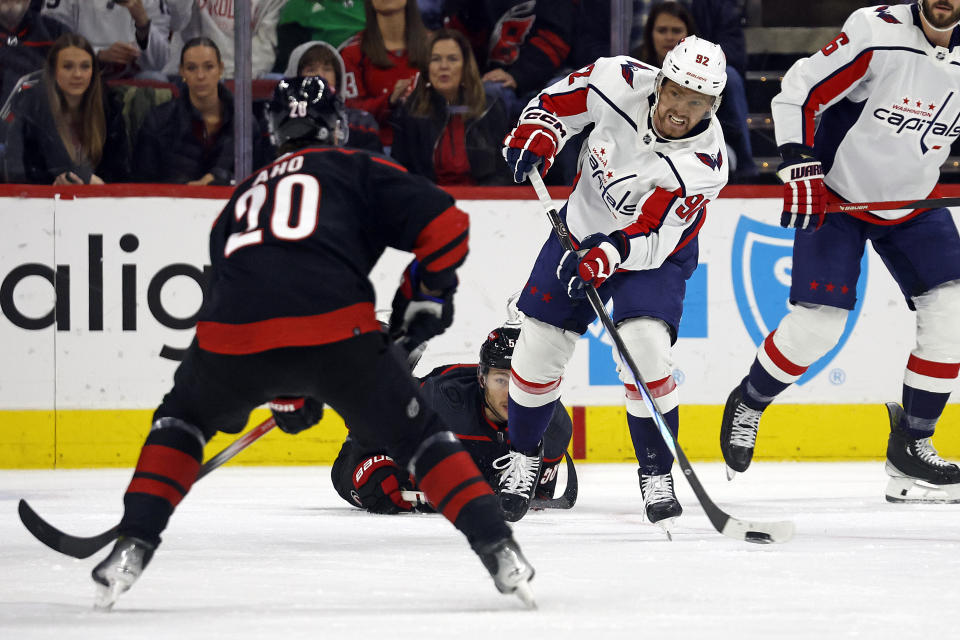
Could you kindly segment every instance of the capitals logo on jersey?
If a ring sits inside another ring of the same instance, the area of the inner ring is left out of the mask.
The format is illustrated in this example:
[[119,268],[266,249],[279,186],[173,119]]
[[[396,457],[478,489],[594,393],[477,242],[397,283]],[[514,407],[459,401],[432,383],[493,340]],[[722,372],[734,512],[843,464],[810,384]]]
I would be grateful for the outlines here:
[[722,152],[718,150],[716,155],[697,152],[695,154],[700,161],[707,166],[718,171],[722,168],[723,160]]
[[[922,154],[947,146],[960,135],[960,105],[954,104],[960,101],[953,100],[955,93],[951,91],[937,100],[914,95],[905,95],[888,108],[879,107],[874,110],[873,116],[884,125],[891,128],[897,136],[920,132],[919,141]],[[959,107],[952,116],[947,112],[948,106],[952,112],[954,107]]]
[[878,17],[884,21],[891,24],[900,24],[902,22],[888,12],[889,8],[888,4],[883,6],[877,7],[876,12]]
[[[741,216],[734,237],[731,260],[731,272],[737,306],[742,320],[754,344],[759,347],[768,334],[775,329],[790,310],[789,305],[794,230],[766,224]],[[853,330],[861,310],[868,273],[867,255],[865,253],[861,265],[861,276],[857,285],[857,303],[854,310],[849,313],[844,331],[837,345],[823,357],[809,367],[806,373],[798,380],[798,384],[805,384],[825,368],[842,349]]]

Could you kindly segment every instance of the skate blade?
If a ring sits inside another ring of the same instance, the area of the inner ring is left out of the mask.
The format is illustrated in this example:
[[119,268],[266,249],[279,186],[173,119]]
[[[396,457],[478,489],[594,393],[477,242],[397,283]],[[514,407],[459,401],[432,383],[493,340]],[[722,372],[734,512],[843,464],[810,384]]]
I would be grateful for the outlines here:
[[929,504],[955,504],[960,503],[960,484],[937,485],[914,478],[904,477],[890,477],[885,493],[886,501],[894,503],[916,504],[920,503]]
[[115,582],[112,585],[108,586],[97,583],[94,604],[94,610],[105,612],[111,611],[119,597],[125,590],[122,584]]
[[517,586],[514,592],[527,608],[536,611],[537,607],[532,589],[528,581],[521,581]]
[[736,476],[738,472],[730,467],[725,465],[726,477],[728,481],[732,481]]
[[675,523],[676,517],[672,517],[670,518],[666,518],[655,523],[654,524],[662,530],[666,537],[668,541],[673,541],[672,532]]

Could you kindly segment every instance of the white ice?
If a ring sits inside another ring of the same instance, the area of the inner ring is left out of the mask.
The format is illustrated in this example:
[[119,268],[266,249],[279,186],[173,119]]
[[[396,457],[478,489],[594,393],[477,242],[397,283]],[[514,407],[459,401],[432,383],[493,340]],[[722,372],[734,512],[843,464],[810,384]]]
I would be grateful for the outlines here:
[[677,474],[678,493],[685,510],[669,543],[659,529],[642,522],[635,467],[628,465],[579,464],[580,498],[573,510],[533,512],[515,526],[516,537],[537,571],[533,584],[539,610],[525,610],[518,599],[497,593],[490,578],[458,532],[438,515],[375,516],[351,508],[333,492],[327,467],[224,468],[199,482],[175,514],[150,567],[110,614],[92,611],[93,586],[88,573],[106,550],[87,560],[68,559],[41,545],[22,527],[15,510],[21,496],[54,525],[76,535],[93,535],[117,523],[129,470],[0,472],[0,639],[207,639],[438,638],[501,640],[620,637],[642,639],[719,638],[953,638],[960,620],[960,505],[892,505],[883,501],[883,463],[755,463],[749,472],[728,483],[719,464],[695,463],[695,470],[716,502],[732,515],[759,520],[794,520],[797,536],[788,544],[760,546],[723,537],[712,528],[681,475]]

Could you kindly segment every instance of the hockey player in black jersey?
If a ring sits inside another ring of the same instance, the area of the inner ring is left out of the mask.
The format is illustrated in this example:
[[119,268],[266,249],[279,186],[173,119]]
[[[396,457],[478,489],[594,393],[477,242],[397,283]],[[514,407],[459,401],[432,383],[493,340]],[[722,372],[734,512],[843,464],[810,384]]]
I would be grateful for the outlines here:
[[374,314],[375,293],[368,275],[387,245],[416,255],[406,271],[392,310],[407,335],[425,339],[442,332],[452,321],[456,271],[468,252],[468,220],[449,195],[384,157],[337,147],[347,130],[340,99],[316,77],[280,81],[267,111],[274,143],[283,155],[241,182],[212,228],[210,240],[211,277],[193,341],[157,411],[126,494],[118,541],[112,551],[93,571],[101,607],[108,608],[137,580],[153,556],[170,516],[196,480],[206,442],[218,431],[240,432],[254,407],[282,398],[271,405],[278,427],[292,434],[317,422],[321,402],[330,405],[364,440],[382,447],[413,476],[430,502],[465,535],[503,593],[515,593],[532,605],[529,586],[534,570],[522,555],[498,509],[496,496],[456,438],[423,400],[404,360],[381,330]]
[[[509,445],[506,439],[508,388],[513,350],[520,331],[518,327],[502,326],[489,333],[479,352],[479,364],[451,364],[437,367],[422,379],[420,392],[427,405],[435,411],[460,441],[490,485],[499,491],[503,467],[508,460]],[[351,433],[345,441],[331,471],[332,481],[339,494],[349,503],[374,513],[395,513],[414,510],[414,505],[402,498],[401,490],[415,488],[409,481],[409,474],[380,447],[364,442],[360,435]],[[572,423],[564,407],[558,402],[544,436],[544,459],[534,498],[552,498],[556,487],[559,468],[572,435]]]

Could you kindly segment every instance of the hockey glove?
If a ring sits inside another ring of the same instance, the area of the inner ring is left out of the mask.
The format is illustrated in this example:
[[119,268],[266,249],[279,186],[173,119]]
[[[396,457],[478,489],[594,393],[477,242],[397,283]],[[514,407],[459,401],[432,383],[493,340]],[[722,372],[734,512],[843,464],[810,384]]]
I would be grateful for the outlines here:
[[609,278],[626,258],[629,251],[629,242],[622,232],[617,231],[609,236],[599,233],[584,238],[578,251],[565,251],[561,258],[557,271],[557,277],[565,286],[569,297],[573,299],[585,298],[584,282],[598,288]]
[[267,404],[279,429],[288,434],[296,434],[317,424],[322,418],[324,411],[324,404],[308,397],[279,397]]
[[526,176],[538,166],[543,165],[539,172],[544,177],[552,164],[555,156],[558,144],[554,133],[544,127],[533,124],[520,124],[507,135],[504,142],[503,156],[511,169],[515,182],[520,183],[526,181]]
[[784,201],[780,224],[786,228],[793,227],[805,232],[814,232],[823,225],[826,202],[826,190],[823,180],[823,169],[821,164],[811,153],[800,152],[784,157],[784,161],[778,168],[777,175],[784,183]]
[[398,467],[389,455],[374,455],[361,460],[354,470],[353,483],[355,492],[354,499],[364,509],[374,513],[389,514],[412,511],[415,505],[401,498],[401,489],[410,486],[410,476]]
[[451,326],[453,319],[453,297],[456,287],[451,287],[437,296],[431,296],[424,293],[421,284],[418,260],[413,260],[404,272],[401,281],[393,300],[390,321],[391,338],[397,341],[407,353],[411,353],[421,344],[442,333]]

